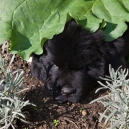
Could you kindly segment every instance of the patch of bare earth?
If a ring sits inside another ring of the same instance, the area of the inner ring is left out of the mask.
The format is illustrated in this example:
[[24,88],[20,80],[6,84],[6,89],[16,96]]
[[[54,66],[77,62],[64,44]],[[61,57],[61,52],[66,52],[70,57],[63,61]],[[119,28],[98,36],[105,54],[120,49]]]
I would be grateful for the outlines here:
[[[98,113],[102,113],[104,111],[104,107],[100,103],[96,103],[90,104],[88,103],[90,102],[98,97],[103,95],[107,93],[105,92],[106,93],[99,92],[99,94],[95,94],[95,89],[93,89],[90,93],[86,95],[85,99],[80,103],[75,103],[73,104],[68,102],[66,103],[60,104],[53,100],[52,96],[48,93],[43,84],[43,83],[36,79],[32,77],[30,70],[30,64],[25,61],[24,61],[18,56],[16,56],[14,61],[12,65],[12,70],[19,69],[17,68],[22,68],[24,71],[24,85],[26,85],[29,89],[28,91],[24,93],[25,99],[28,100],[38,106],[32,108],[28,108],[29,114],[27,120],[33,123],[27,124],[19,122],[17,124],[17,128],[20,129],[101,129],[103,125],[103,124],[98,122],[99,117]],[[56,127],[54,124],[53,120],[58,120],[58,124]],[[10,59],[10,54],[9,57]]]

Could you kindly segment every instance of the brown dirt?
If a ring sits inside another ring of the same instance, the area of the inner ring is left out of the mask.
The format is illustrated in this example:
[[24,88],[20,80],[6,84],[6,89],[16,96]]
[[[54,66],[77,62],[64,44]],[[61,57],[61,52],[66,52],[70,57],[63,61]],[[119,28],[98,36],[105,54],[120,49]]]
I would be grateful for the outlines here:
[[[89,104],[89,102],[90,102],[98,97],[103,95],[107,93],[105,92],[106,93],[99,92],[99,94],[95,94],[95,89],[93,89],[90,93],[86,95],[85,99],[80,103],[75,103],[73,104],[68,102],[66,103],[60,104],[53,100],[53,99],[47,91],[43,85],[43,83],[36,79],[32,77],[30,70],[30,64],[25,61],[24,61],[18,56],[16,56],[14,61],[12,65],[12,70],[16,69],[21,68],[25,71],[24,76],[24,85],[26,85],[29,89],[25,94],[24,92],[25,99],[28,100],[38,106],[35,106],[37,107],[26,109],[29,111],[29,115],[27,119],[29,121],[33,123],[29,124],[25,124],[20,122],[17,123],[17,128],[20,129],[101,129],[103,125],[103,123],[99,123],[98,121],[99,117],[98,113],[102,113],[104,110],[104,108],[102,104],[98,103]],[[54,125],[54,120],[58,120],[59,122],[57,126]]]

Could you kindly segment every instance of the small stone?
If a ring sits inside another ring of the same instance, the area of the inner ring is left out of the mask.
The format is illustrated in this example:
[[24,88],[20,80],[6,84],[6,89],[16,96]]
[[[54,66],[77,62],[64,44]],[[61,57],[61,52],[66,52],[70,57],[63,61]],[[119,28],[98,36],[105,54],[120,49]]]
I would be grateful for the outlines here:
[[83,109],[82,114],[83,117],[87,115],[87,113],[85,109],[84,111]]

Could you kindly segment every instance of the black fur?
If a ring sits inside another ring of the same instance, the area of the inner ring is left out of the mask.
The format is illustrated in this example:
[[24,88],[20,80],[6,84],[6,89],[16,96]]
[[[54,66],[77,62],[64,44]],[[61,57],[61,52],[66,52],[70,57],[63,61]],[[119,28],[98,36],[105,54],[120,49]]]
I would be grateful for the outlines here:
[[126,67],[126,62],[125,60],[127,55],[128,45],[127,41],[129,40],[127,38],[128,36],[126,32],[123,36],[123,37],[117,39],[111,42],[106,42],[104,37],[101,31],[99,30],[94,33],[92,33],[78,25],[73,21],[71,21],[66,24],[64,31],[60,34],[56,35],[50,40],[49,40],[45,43],[44,54],[37,56],[39,55],[33,55],[33,58],[31,68],[32,75],[44,82],[45,82],[45,85],[48,89],[53,95],[54,99],[58,101],[64,101],[77,102],[84,96],[86,96],[87,92],[92,89],[96,86],[98,80],[100,80],[99,76],[103,77],[103,76],[108,74],[108,70],[109,64],[111,64],[113,68],[117,69],[121,64],[124,67]]

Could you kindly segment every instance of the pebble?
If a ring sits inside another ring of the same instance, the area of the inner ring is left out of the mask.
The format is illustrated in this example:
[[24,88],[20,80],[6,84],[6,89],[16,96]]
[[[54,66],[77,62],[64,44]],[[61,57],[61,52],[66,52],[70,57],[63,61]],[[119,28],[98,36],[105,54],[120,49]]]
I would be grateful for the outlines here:
[[84,111],[83,109],[82,114],[83,117],[87,115],[87,111],[85,109]]

